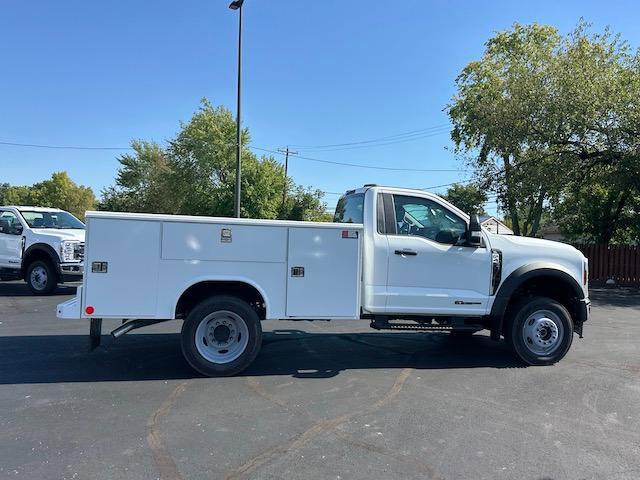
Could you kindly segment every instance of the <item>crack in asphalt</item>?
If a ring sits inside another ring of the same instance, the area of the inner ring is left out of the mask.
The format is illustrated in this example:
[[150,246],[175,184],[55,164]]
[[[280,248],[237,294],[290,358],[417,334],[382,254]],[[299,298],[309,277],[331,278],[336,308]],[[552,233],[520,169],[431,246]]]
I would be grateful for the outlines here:
[[[343,414],[333,418],[317,421],[301,433],[289,439],[283,444],[268,449],[251,458],[241,465],[231,470],[224,476],[225,480],[238,479],[253,472],[279,458],[302,448],[316,437],[330,432],[335,433],[338,427],[356,417],[372,413],[391,402],[401,391],[413,369],[405,368],[397,376],[392,387],[378,400],[364,409]],[[311,418],[308,412],[293,408],[281,400],[266,391],[254,377],[247,377],[247,385],[260,396],[293,413],[301,413]],[[378,451],[382,448],[365,442],[353,441],[346,434],[338,436],[344,439],[347,438],[352,445],[374,451]],[[433,469],[419,461],[420,467],[434,479]],[[398,454],[402,459],[408,458],[401,454],[385,452],[385,454],[398,458]]]
[[147,443],[152,452],[153,460],[160,475],[160,480],[183,480],[172,457],[167,448],[162,438],[160,430],[160,424],[163,418],[166,417],[170,410],[187,388],[189,382],[186,381],[179,384],[153,413],[147,420]]

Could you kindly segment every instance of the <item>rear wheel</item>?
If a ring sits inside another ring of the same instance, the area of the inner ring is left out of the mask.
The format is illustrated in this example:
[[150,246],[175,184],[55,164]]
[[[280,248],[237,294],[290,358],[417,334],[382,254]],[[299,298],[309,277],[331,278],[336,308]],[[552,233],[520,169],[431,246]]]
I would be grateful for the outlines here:
[[36,260],[28,266],[26,274],[26,281],[31,292],[37,295],[47,295],[53,292],[57,285],[58,281],[56,273],[51,262],[43,260]]
[[256,357],[261,345],[262,333],[260,321],[255,311],[244,301],[232,296],[216,296],[202,302],[189,313],[183,324],[181,335],[182,351],[189,364],[196,370],[206,376],[229,376],[237,374],[249,366]]
[[573,337],[573,322],[570,314],[564,306],[555,300],[544,297],[533,297],[520,303],[514,308],[512,321],[505,330],[505,338],[516,355],[525,362],[531,365],[548,365],[556,363],[564,357],[570,348]]

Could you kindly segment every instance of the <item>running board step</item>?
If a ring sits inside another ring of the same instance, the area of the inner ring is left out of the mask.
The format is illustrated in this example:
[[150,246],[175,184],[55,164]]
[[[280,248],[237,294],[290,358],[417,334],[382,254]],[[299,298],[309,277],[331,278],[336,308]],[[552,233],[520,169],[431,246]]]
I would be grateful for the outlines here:
[[432,324],[410,323],[395,323],[384,321],[371,321],[370,327],[377,330],[406,330],[429,331],[449,331],[453,330],[460,331],[477,331],[483,328],[481,325],[448,325]]

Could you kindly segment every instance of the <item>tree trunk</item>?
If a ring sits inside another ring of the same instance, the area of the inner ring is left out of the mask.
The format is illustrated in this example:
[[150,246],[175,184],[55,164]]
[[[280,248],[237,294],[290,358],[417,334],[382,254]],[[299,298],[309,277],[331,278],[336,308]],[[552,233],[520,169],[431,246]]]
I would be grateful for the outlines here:
[[627,200],[628,195],[628,191],[624,191],[620,197],[617,203],[615,211],[611,214],[607,210],[606,216],[603,222],[603,228],[601,234],[601,239],[602,243],[606,244],[610,243],[615,233],[620,216],[625,205]]
[[505,180],[507,208],[508,208],[512,224],[512,229],[515,235],[520,235],[520,228],[516,202],[513,196],[513,192],[511,190],[510,180],[511,178],[511,166],[508,154],[503,155]]
[[533,212],[533,220],[531,228],[529,235],[533,237],[537,234],[540,224],[541,217],[543,208],[543,204],[544,200],[546,194],[544,190],[541,189],[536,203]]

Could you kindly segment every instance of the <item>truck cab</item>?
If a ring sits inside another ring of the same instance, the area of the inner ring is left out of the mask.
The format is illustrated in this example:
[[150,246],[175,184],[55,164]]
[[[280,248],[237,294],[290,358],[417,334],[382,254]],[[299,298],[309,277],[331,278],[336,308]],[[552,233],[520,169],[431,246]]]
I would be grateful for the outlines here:
[[470,333],[487,328],[495,340],[504,336],[521,358],[530,363],[548,363],[564,356],[571,343],[571,332],[582,333],[582,326],[588,315],[588,262],[581,252],[567,244],[526,237],[498,235],[481,228],[476,217],[462,211],[439,196],[428,192],[391,187],[367,186],[348,192],[338,201],[334,221],[364,224],[362,306],[363,317],[371,318],[373,328],[393,328],[397,319],[407,319],[413,323],[400,323],[399,328],[428,329],[442,325],[454,333]]
[[84,245],[85,235],[84,224],[70,213],[59,209],[27,206],[0,206],[0,280],[24,279],[32,292],[37,295],[51,294],[59,283],[81,280],[83,272]]

